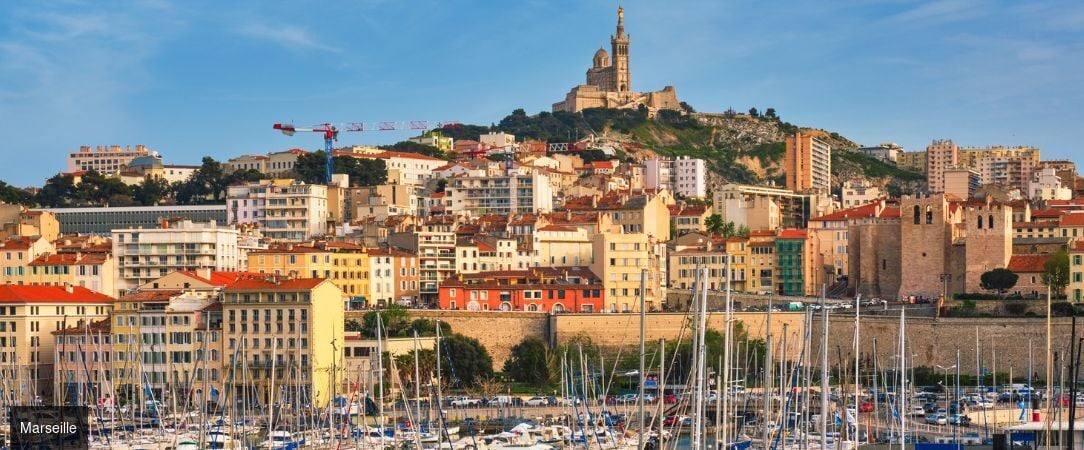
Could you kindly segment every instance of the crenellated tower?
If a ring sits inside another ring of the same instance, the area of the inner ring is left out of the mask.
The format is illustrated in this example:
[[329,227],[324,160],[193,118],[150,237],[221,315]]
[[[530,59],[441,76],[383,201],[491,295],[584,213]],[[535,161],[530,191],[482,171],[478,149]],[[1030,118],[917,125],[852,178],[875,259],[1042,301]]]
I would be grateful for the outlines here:
[[623,8],[619,6],[618,11],[618,20],[616,28],[616,34],[611,37],[611,53],[613,60],[613,83],[612,90],[619,92],[628,92],[631,88],[631,84],[629,66],[629,36],[625,34],[623,22]]

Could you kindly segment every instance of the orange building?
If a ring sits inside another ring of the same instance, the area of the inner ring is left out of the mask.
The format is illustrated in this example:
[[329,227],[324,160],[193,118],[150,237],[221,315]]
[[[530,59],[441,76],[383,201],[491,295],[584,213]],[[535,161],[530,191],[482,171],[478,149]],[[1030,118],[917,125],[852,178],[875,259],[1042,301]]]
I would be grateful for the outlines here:
[[599,312],[604,308],[603,285],[600,279],[590,270],[582,268],[534,268],[527,270],[501,271],[473,274],[460,274],[441,283],[439,290],[439,305],[441,309],[480,311],[484,310],[556,312]]

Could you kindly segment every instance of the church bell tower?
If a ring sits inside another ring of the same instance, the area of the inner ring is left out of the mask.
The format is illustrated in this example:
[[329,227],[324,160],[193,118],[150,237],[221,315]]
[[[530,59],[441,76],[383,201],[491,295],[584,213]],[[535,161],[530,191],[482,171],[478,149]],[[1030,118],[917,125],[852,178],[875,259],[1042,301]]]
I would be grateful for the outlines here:
[[629,67],[629,36],[625,34],[623,22],[623,8],[619,6],[618,11],[618,20],[616,28],[616,35],[611,37],[611,41],[612,49],[611,53],[613,60],[612,66],[613,74],[613,83],[612,90],[619,92],[627,92],[631,90],[631,85]]

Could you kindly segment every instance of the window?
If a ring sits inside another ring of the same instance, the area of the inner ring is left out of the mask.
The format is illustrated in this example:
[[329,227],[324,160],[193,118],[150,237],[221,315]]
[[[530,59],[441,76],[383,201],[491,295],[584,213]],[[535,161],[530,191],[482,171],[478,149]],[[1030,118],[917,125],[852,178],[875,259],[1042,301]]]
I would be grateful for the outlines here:
[[993,229],[994,225],[994,219],[992,214],[988,216],[988,227],[989,229]]
[[920,207],[916,204],[913,209],[913,220],[914,224],[920,224]]
[[926,224],[932,224],[933,222],[933,215],[932,208],[929,204],[926,207]]

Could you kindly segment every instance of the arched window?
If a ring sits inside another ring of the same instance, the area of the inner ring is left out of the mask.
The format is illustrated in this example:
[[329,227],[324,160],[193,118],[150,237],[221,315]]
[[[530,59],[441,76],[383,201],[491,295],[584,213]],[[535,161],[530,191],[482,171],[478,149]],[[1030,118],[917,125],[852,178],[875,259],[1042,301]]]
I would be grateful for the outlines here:
[[992,214],[988,216],[988,227],[989,229],[993,229],[994,227],[994,219]]
[[980,214],[977,218],[977,227],[978,229],[982,229],[983,227],[983,219]]
[[932,208],[929,204],[926,207],[926,224],[932,224],[933,222],[933,215]]
[[511,311],[512,308],[510,303],[508,302],[502,302],[498,308],[502,311]]
[[565,311],[565,310],[564,306],[560,303],[555,303],[552,308],[552,312],[557,313],[561,313]]
[[914,224],[920,224],[920,207],[916,204],[913,209],[913,218]]

